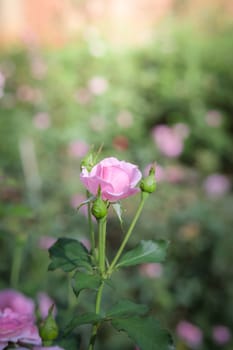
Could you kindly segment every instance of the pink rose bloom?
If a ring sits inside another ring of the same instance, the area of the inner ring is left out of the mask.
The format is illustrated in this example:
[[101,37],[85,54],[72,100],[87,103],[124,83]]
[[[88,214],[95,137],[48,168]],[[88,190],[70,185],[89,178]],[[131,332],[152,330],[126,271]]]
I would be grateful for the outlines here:
[[11,309],[14,312],[21,314],[26,314],[32,316],[34,315],[34,304],[33,300],[25,296],[21,293],[17,291],[9,289],[5,289],[5,290],[0,291],[0,311],[2,311],[7,308]]
[[94,166],[90,172],[84,167],[83,168],[80,177],[81,181],[91,194],[97,195],[99,187],[101,187],[101,192],[103,200],[108,200],[114,202],[124,198],[126,198],[137,193],[140,189],[135,188],[142,176],[141,172],[136,165],[124,161],[120,161],[114,157],[110,157],[103,160]]
[[72,141],[69,145],[68,151],[69,155],[77,158],[81,158],[85,156],[89,149],[89,145],[85,142],[81,140],[74,140],[76,141]]
[[165,125],[157,125],[153,130],[152,135],[155,143],[161,152],[163,154],[168,157],[177,157],[182,153],[183,149],[183,139],[178,132],[174,131],[176,130]]
[[[42,292],[38,293],[38,305],[40,314],[42,318],[43,319],[44,319],[48,316],[48,312],[50,308],[54,303],[54,302],[46,293]],[[53,311],[53,315],[55,318],[56,313],[56,309],[54,306]]]
[[163,271],[162,265],[158,263],[148,263],[146,264],[142,264],[139,269],[140,273],[144,276],[151,278],[157,278],[161,276]]
[[195,348],[199,346],[202,342],[202,333],[201,329],[191,323],[184,320],[179,322],[176,329],[177,334],[186,344],[192,348]]
[[228,327],[221,325],[220,325],[213,327],[213,329],[212,336],[215,342],[220,345],[223,345],[229,342],[231,338],[231,333]]
[[10,309],[6,308],[4,311],[0,311],[0,349],[2,349],[6,346],[8,342],[13,342],[15,343],[19,341],[23,343],[27,343],[37,345],[41,345],[41,340],[39,336],[38,331],[36,327],[33,323],[34,319],[30,316],[25,314],[20,314],[15,312]]
[[203,184],[205,192],[210,196],[212,197],[216,197],[221,196],[225,194],[229,191],[231,186],[230,181],[227,177],[221,174],[216,174],[218,173],[210,175],[206,178]]

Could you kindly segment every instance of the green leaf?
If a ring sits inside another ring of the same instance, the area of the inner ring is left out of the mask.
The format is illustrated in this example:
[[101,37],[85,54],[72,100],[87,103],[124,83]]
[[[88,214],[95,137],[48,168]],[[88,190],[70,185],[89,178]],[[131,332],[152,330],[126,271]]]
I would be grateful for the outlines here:
[[83,267],[91,270],[91,262],[90,257],[88,251],[83,244],[78,241],[74,239],[68,238],[59,238],[53,246],[49,249],[49,253],[51,262],[48,268],[50,270],[54,270],[60,267],[63,271],[68,272],[74,270],[75,268],[79,268]]
[[72,287],[74,291],[74,293],[78,296],[79,293],[84,289],[98,289],[101,283],[101,277],[97,275],[87,273],[83,272],[77,271],[73,277],[72,280]]
[[170,334],[165,330],[160,327],[159,322],[155,318],[151,317],[145,318],[136,317],[132,317],[128,319],[123,318],[115,319],[112,322],[113,327],[120,331],[125,331],[128,335],[141,350],[170,350],[174,349],[174,348]]
[[168,246],[168,241],[163,240],[151,241],[153,240],[147,241],[142,240],[134,249],[133,249],[125,253],[122,257],[118,263],[116,267],[129,266],[131,266],[144,263],[159,263],[164,261],[165,259]]
[[65,336],[71,332],[72,330],[81,325],[88,324],[94,324],[103,320],[103,317],[94,313],[90,312],[91,313],[87,313],[80,315],[79,315],[73,318],[70,322],[65,328],[63,332],[63,336]]
[[143,315],[147,313],[148,311],[148,307],[145,305],[141,304],[137,304],[128,300],[122,300],[118,302],[108,311],[108,312],[106,316],[107,318],[122,317],[128,317],[132,315]]

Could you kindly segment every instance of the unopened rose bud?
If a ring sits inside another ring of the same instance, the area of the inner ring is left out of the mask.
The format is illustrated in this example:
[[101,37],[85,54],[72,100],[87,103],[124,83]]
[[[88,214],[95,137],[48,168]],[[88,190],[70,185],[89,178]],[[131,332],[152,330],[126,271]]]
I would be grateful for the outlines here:
[[55,320],[54,319],[52,314],[54,305],[52,305],[49,310],[48,315],[39,327],[39,333],[44,343],[48,343],[52,341],[57,338],[58,334],[58,327]]
[[98,220],[102,219],[103,218],[107,215],[107,205],[105,201],[99,196],[98,196],[93,203],[92,209],[92,213],[94,217]]
[[156,187],[155,172],[155,168],[153,167],[152,166],[149,172],[149,175],[143,179],[142,180],[140,184],[141,191],[144,192],[151,193],[155,191]]
[[95,164],[95,162],[94,157],[92,152],[91,152],[87,154],[83,159],[81,163],[81,169],[83,168],[87,169],[87,170],[89,173]]

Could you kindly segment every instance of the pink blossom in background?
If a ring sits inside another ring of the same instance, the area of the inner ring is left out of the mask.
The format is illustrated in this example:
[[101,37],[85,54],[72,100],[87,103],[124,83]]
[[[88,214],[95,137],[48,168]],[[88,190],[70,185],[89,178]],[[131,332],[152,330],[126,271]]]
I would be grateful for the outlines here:
[[85,247],[89,252],[91,248],[91,244],[89,240],[90,239],[85,238],[87,237],[83,237],[78,240],[85,246]]
[[175,165],[177,166],[173,165],[175,166],[171,166],[167,167],[166,172],[166,178],[168,182],[173,183],[179,183],[185,180],[186,176],[186,174],[184,170],[181,166]]
[[152,136],[154,141],[156,145],[159,149],[161,153],[168,157],[172,157],[172,158],[180,156],[183,150],[183,138],[181,138],[179,134],[172,128],[165,125],[157,125],[152,131]]
[[85,105],[89,103],[91,99],[91,95],[90,91],[86,88],[80,88],[75,94],[75,98],[77,102],[81,105]]
[[[44,319],[47,317],[48,313],[48,312],[50,308],[54,303],[54,301],[48,296],[49,295],[43,292],[39,292],[37,297],[38,301],[38,305],[40,316],[41,314],[42,319]],[[56,312],[56,308],[54,305],[53,312],[53,316],[55,317],[57,310]]]
[[209,176],[204,180],[203,185],[205,191],[207,195],[208,195],[211,197],[215,197],[222,196],[228,192],[229,192],[231,185],[230,181],[226,176],[221,174],[216,173]]
[[161,182],[166,180],[166,173],[165,168],[160,165],[156,163],[150,163],[152,164],[148,164],[144,170],[144,176],[148,176],[149,174],[149,172],[152,166],[156,167],[155,168],[155,178],[157,182]]
[[44,130],[49,128],[50,126],[50,117],[48,113],[44,112],[39,112],[34,116],[33,121],[34,126],[38,129]]
[[89,146],[85,141],[79,140],[75,140],[71,142],[70,143],[68,147],[68,154],[73,157],[80,158],[84,157],[87,153],[89,150]]
[[213,339],[217,344],[222,345],[223,345],[227,343],[231,340],[231,336],[232,336],[230,331],[229,328],[223,325],[218,325],[214,327],[213,328],[212,335]]
[[157,263],[148,263],[146,264],[142,264],[139,268],[139,272],[140,270],[141,275],[151,278],[157,278],[161,276],[163,271],[163,268],[161,264]]
[[31,63],[31,70],[32,76],[36,79],[40,80],[44,78],[47,72],[48,68],[46,64],[45,64],[41,58],[37,57],[33,57]]
[[116,135],[118,136],[114,137],[113,142],[113,146],[116,150],[120,151],[124,151],[128,149],[129,147],[129,141],[127,137],[123,135]]
[[121,111],[117,116],[116,120],[118,124],[121,128],[130,128],[133,124],[133,117],[131,113],[129,111],[125,110],[126,111]]
[[17,99],[23,102],[29,102],[34,103],[41,102],[42,98],[42,96],[41,91],[28,85],[20,85],[17,89],[16,93]]
[[12,310],[12,311],[16,313],[29,315],[32,316],[34,315],[34,311],[35,307],[33,300],[27,297],[21,293],[12,289],[6,289],[1,291],[0,292],[0,311],[2,311],[7,308]]
[[90,92],[94,95],[101,95],[106,92],[106,91],[108,88],[108,82],[104,77],[98,76],[96,76],[89,80],[88,85]]
[[95,165],[89,173],[84,166],[80,175],[80,179],[83,184],[88,190],[91,194],[96,195],[100,186],[101,190],[102,199],[112,201],[110,202],[115,202],[121,199],[126,198],[139,192],[139,189],[136,187],[142,176],[141,172],[136,165],[123,161],[119,161],[117,158],[112,157],[104,159],[100,162]]
[[8,342],[13,342],[15,343],[19,341],[25,343],[37,345],[41,345],[41,340],[37,328],[34,324],[34,319],[32,316],[25,314],[17,313],[8,308],[7,308],[0,312],[0,349],[2,349],[6,346]]
[[202,332],[200,328],[187,321],[184,320],[179,322],[176,328],[176,332],[179,337],[189,346],[192,348],[197,348],[202,342],[203,336]]
[[[80,194],[74,194],[70,199],[70,205],[73,209],[77,209],[82,203],[86,201],[87,198],[84,195]],[[86,216],[88,215],[87,205],[85,204],[79,208],[79,212]]]
[[211,110],[209,111],[208,111],[205,117],[206,124],[211,127],[218,127],[222,124],[222,120],[223,118],[221,112],[217,110]]
[[39,247],[44,250],[48,250],[57,240],[58,239],[53,237],[47,236],[42,236],[41,238],[40,236],[39,243]]

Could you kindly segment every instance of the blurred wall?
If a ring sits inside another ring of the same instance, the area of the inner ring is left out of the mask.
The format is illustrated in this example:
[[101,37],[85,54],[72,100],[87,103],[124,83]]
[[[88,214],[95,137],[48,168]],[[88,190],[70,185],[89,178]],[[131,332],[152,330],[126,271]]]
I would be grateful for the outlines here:
[[233,13],[233,2],[230,0],[123,0],[66,0],[62,1],[54,0],[0,0],[0,43],[7,43],[17,41],[33,40],[37,42],[60,44],[70,39],[74,34],[97,30],[108,39],[118,43],[133,42],[140,42],[147,38],[152,27],[162,19],[175,11],[180,14],[196,14],[202,11],[208,16],[208,13],[219,8],[227,13]]

